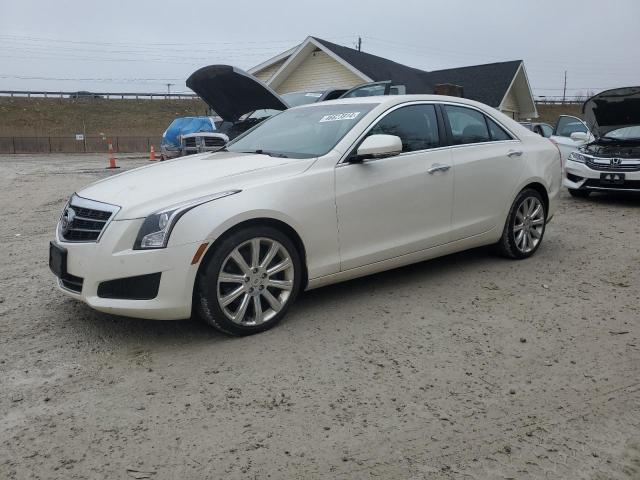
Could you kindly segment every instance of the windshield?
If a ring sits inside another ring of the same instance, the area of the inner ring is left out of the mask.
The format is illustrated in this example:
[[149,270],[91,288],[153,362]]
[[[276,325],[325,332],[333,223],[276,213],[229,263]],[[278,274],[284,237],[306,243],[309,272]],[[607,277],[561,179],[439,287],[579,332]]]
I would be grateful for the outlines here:
[[629,126],[617,129],[607,133],[604,138],[609,138],[625,140],[636,140],[640,139],[640,124],[635,126]]
[[232,142],[227,147],[227,151],[236,152],[264,153],[269,155],[296,158],[309,158],[325,155],[377,104],[365,104],[355,103],[331,105],[321,104],[287,110],[268,119]]
[[284,94],[281,97],[292,107],[313,103],[317,102],[322,96],[324,92],[320,91],[316,92],[296,92]]

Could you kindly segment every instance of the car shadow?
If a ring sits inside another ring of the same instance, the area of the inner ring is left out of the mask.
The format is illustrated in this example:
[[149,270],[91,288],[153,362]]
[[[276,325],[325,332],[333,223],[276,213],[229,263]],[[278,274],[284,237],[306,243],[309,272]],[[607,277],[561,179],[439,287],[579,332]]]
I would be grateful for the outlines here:
[[[431,282],[440,282],[443,275],[454,272],[461,275],[464,270],[476,270],[503,261],[510,261],[497,256],[491,247],[481,247],[414,264],[300,293],[299,297],[281,324],[271,332],[276,332],[284,325],[289,330],[296,330],[296,325],[306,328],[303,324],[314,310],[323,308],[329,303],[339,304],[347,300],[354,302],[363,301],[371,295],[372,290],[396,290],[416,283],[428,287]],[[214,344],[221,342],[238,341],[239,337],[232,337],[221,333],[210,327],[196,317],[187,320],[169,321],[146,320],[112,315],[96,311],[83,303],[71,301],[63,303],[66,313],[65,322],[85,338],[108,338],[109,342],[134,345],[146,344],[189,345],[205,343]]]
[[630,192],[593,192],[590,196],[585,199],[580,199],[584,201],[606,205],[635,208],[640,208],[640,193]]

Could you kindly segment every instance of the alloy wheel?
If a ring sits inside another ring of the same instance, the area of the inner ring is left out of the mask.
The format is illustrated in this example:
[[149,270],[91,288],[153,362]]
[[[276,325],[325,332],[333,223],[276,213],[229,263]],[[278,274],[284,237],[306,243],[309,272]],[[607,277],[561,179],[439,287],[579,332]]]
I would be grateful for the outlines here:
[[544,207],[538,198],[534,197],[527,197],[521,203],[516,212],[514,223],[513,232],[515,244],[519,251],[523,253],[528,253],[535,249],[541,240],[544,231],[545,221],[545,212]]
[[294,283],[294,266],[291,255],[283,245],[275,240],[263,237],[256,237],[244,242],[232,250],[222,263],[217,280],[217,297],[220,308],[233,323],[244,326],[255,326],[269,321],[283,308],[290,298]]

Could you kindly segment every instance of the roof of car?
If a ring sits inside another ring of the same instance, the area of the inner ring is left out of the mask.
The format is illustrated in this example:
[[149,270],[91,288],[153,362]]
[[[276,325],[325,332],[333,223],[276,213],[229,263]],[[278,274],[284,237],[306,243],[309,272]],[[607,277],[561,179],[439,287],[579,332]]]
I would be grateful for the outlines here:
[[344,98],[299,106],[293,108],[307,108],[312,106],[321,107],[325,105],[338,104],[377,104],[385,106],[391,106],[403,103],[415,101],[436,102],[446,102],[457,103],[486,108],[487,105],[467,98],[428,94],[409,94],[405,95],[394,95],[376,96],[356,97]]

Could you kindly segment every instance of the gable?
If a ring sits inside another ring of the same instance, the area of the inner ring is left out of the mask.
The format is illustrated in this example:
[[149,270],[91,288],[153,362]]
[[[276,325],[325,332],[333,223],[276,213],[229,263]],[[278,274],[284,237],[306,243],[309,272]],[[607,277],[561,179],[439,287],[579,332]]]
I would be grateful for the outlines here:
[[268,66],[260,70],[253,72],[253,76],[254,76],[263,82],[267,83],[271,78],[276,71],[284,64],[288,57],[287,57]]
[[287,77],[283,79],[275,89],[278,94],[286,93],[298,91],[321,90],[332,88],[343,88],[347,89],[359,84],[364,83],[361,78],[329,56],[328,54],[320,50],[315,50],[306,57]]

